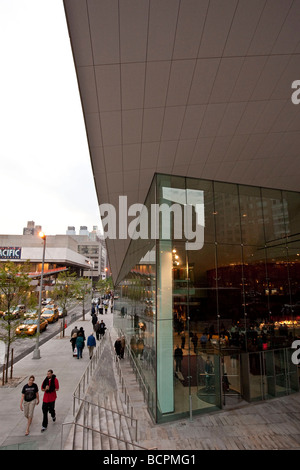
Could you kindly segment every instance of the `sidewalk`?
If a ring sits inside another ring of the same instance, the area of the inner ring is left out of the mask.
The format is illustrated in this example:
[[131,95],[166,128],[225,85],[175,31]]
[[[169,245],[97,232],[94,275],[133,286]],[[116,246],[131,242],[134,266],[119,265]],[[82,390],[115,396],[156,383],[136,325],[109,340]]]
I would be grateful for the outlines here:
[[[79,360],[73,357],[70,341],[70,333],[75,326],[84,328],[86,338],[93,332],[90,313],[86,313],[85,320],[77,320],[66,328],[64,337],[57,335],[39,347],[41,359],[33,359],[33,353],[29,354],[14,365],[13,372],[14,385],[0,386],[0,447],[6,446],[10,449],[23,449],[56,450],[60,449],[61,443],[62,422],[72,421],[72,399],[73,393],[89,362],[88,348],[84,347],[83,358]],[[53,370],[59,381],[60,387],[55,404],[57,419],[54,424],[50,418],[47,431],[41,434],[42,414],[42,403],[43,393],[40,388],[49,368]],[[40,402],[35,409],[29,437],[25,435],[27,421],[20,409],[21,390],[31,374],[35,375],[35,383],[39,386]],[[108,327],[112,324],[112,314],[102,315]]]
[[[87,313],[85,321],[78,320],[67,327],[63,339],[58,334],[40,347],[41,359],[33,359],[32,352],[14,365],[13,377],[15,381],[14,385],[0,387],[0,448],[15,449],[60,450],[62,424],[73,420],[72,410],[73,400],[73,393],[89,362],[88,349],[84,348],[83,359],[73,358],[70,340],[70,332],[75,326],[84,328],[86,337],[92,332],[91,314]],[[160,425],[154,425],[146,415],[146,406],[132,371],[124,360],[122,367],[127,388],[140,420],[140,444],[148,448],[155,448],[163,450],[183,450],[187,451],[206,450],[300,450],[300,392],[264,402],[253,403],[233,410],[221,410],[210,414],[194,416],[192,421],[185,419]],[[35,375],[35,381],[40,389],[48,369],[53,369],[60,383],[56,407],[57,420],[54,424],[50,418],[47,431],[41,433],[42,414],[41,407],[43,392],[40,391],[40,403],[35,409],[30,435],[25,437],[26,419],[20,409],[21,390],[31,374]],[[103,319],[111,333],[113,339],[116,335],[113,325],[113,314],[102,315],[98,318]],[[107,378],[111,378],[111,368],[107,372]]]

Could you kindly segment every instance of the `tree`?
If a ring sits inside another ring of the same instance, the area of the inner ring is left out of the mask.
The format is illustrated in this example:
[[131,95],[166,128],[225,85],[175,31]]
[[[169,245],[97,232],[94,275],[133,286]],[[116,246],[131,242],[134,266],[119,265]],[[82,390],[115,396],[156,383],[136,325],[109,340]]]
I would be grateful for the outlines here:
[[87,278],[79,278],[75,281],[74,286],[74,290],[76,294],[77,299],[81,301],[82,302],[82,306],[83,320],[85,320],[85,303],[86,299],[90,296],[92,288],[91,284],[91,280]]
[[54,297],[58,304],[63,310],[63,316],[66,316],[69,306],[73,299],[75,295],[76,291],[75,292],[76,273],[70,273],[67,271],[59,273],[53,293]]
[[106,278],[108,279],[102,279],[98,280],[98,281],[95,287],[96,287],[96,289],[100,294],[101,296],[107,294],[112,290],[113,290],[113,282],[111,277]]
[[23,304],[27,307],[33,307],[37,301],[36,297],[31,295],[31,280],[28,274],[30,268],[29,261],[23,265],[18,265],[14,262],[8,261],[0,265],[0,308],[1,312],[0,321],[0,338],[6,345],[6,374],[5,383],[8,379],[8,369],[10,358],[11,345],[17,339],[16,328],[21,322],[22,318],[14,313],[18,305]]

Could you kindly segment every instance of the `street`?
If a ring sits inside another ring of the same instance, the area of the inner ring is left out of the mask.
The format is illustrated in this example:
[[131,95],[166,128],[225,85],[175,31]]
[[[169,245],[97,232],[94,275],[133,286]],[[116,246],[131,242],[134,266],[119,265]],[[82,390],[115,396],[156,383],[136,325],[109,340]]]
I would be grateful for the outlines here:
[[[46,342],[62,330],[63,320],[65,320],[68,327],[72,323],[77,319],[82,318],[82,303],[77,302],[68,309],[68,315],[63,319],[61,317],[57,322],[48,325],[47,329],[40,334],[39,343],[40,345]],[[36,335],[32,336],[24,337],[17,338],[11,345],[11,350],[13,349],[13,359],[14,364],[19,360],[32,351],[33,351],[36,345]],[[5,345],[3,341],[0,341],[0,366],[1,371],[5,360]],[[86,309],[86,319],[90,311],[90,309]]]

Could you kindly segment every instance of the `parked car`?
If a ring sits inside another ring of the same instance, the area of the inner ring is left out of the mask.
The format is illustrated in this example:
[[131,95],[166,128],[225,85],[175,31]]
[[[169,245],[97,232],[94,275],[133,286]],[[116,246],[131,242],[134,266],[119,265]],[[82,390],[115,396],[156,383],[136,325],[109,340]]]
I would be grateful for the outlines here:
[[63,309],[60,307],[57,308],[59,313],[59,318],[62,318],[66,316],[67,315],[63,313]]
[[38,310],[36,309],[29,309],[23,314],[24,318],[30,318],[35,317],[35,319],[38,315]]
[[18,305],[14,311],[11,313],[16,317],[14,318],[19,318],[26,312],[26,308],[25,305],[21,304],[22,305]]
[[[19,335],[28,335],[30,336],[36,334],[38,325],[38,319],[32,318],[30,318],[26,320],[16,328],[16,334]],[[41,318],[40,323],[40,332],[41,332],[47,329],[48,324],[47,320]]]
[[48,305],[43,307],[41,311],[44,312],[46,310],[53,310],[58,308],[58,306],[56,304],[52,303],[48,304]]
[[58,305],[53,302],[49,303],[46,307],[46,309],[57,309],[58,307]]
[[[26,309],[25,305],[18,305],[15,310],[11,311],[10,314],[10,319],[12,320],[17,319],[24,315]],[[0,316],[5,317],[7,317],[7,310],[6,312],[0,311]]]
[[58,320],[59,316],[59,312],[57,308],[53,309],[47,309],[43,310],[42,315],[41,313],[41,318],[44,318],[49,323],[53,323]]

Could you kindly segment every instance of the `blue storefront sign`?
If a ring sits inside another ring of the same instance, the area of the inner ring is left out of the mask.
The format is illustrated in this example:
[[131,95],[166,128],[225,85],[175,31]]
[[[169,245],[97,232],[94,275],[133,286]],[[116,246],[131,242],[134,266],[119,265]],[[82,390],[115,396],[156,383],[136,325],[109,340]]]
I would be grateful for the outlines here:
[[0,259],[21,259],[21,247],[0,247]]

